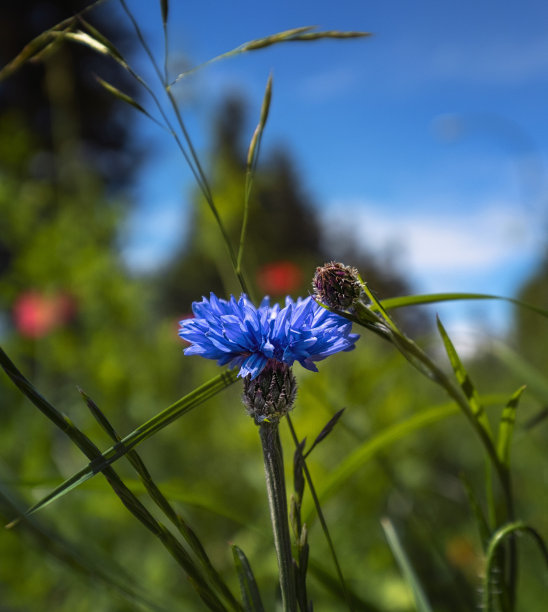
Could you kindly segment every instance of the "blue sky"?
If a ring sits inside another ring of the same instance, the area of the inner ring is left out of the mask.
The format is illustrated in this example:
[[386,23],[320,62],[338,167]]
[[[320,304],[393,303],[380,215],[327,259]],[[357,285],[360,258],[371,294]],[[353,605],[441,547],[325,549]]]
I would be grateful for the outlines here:
[[[546,157],[548,150],[548,4],[538,1],[385,2],[349,1],[254,2],[241,0],[230,1],[171,2],[170,28],[172,68],[175,72],[182,59],[195,65],[255,38],[302,25],[318,25],[321,29],[366,30],[374,36],[361,40],[283,44],[213,64],[178,85],[176,91],[183,101],[183,111],[198,149],[207,150],[211,114],[225,94],[238,89],[247,99],[252,132],[269,72],[274,76],[274,92],[270,116],[263,143],[265,151],[279,143],[290,149],[307,188],[327,225],[350,232],[363,244],[381,251],[389,249],[419,292],[474,291],[512,296],[537,264],[547,244]],[[139,124],[139,132],[155,151],[138,184],[139,210],[131,221],[126,254],[132,266],[151,269],[183,235],[192,178],[170,140],[151,125]],[[508,310],[488,303],[441,309],[454,326],[466,326],[470,317],[498,330],[506,323]],[[158,3],[129,1],[160,58],[162,45]]]

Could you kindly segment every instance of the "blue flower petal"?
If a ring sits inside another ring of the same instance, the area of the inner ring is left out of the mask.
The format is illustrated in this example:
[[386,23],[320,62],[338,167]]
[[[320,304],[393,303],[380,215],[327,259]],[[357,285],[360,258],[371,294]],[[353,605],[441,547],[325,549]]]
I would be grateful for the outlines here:
[[315,363],[336,352],[352,350],[359,336],[351,333],[351,322],[321,307],[310,297],[294,301],[288,296],[282,309],[277,303],[271,306],[269,298],[265,297],[257,309],[244,294],[237,301],[232,295],[229,301],[218,298],[212,292],[209,299],[205,298],[200,302],[193,303],[194,318],[181,320],[179,336],[192,344],[184,350],[185,355],[197,355],[216,360],[221,365],[240,367],[239,376],[256,378],[271,358],[291,365],[296,361],[309,370],[317,371]]

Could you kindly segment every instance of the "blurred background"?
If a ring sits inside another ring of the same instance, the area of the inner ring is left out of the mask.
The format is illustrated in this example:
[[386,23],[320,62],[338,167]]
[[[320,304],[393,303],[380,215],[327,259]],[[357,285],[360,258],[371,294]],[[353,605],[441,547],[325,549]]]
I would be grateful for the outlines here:
[[[307,295],[315,267],[333,258],[355,266],[380,297],[443,291],[472,291],[518,298],[545,308],[548,302],[546,175],[548,70],[547,7],[540,2],[509,3],[372,3],[279,2],[275,8],[242,0],[234,3],[170,3],[169,73],[173,76],[250,40],[298,26],[371,31],[373,36],[358,40],[284,44],[215,63],[182,78],[173,89],[234,244],[239,240],[247,147],[256,124],[268,74],[274,74],[274,94],[255,182],[244,268],[255,296]],[[173,140],[143,115],[110,96],[97,84],[96,74],[153,110],[150,99],[118,65],[82,46],[60,44],[0,84],[0,344],[42,393],[103,448],[110,446],[76,392],[79,384],[125,434],[219,371],[215,364],[183,356],[176,325],[203,295],[239,292],[217,229]],[[468,610],[475,606],[481,547],[459,475],[463,470],[480,496],[484,470],[478,444],[463,419],[453,416],[399,441],[364,464],[324,507],[347,575],[363,610],[409,610],[411,601],[384,541],[378,520],[387,513],[395,522],[437,611]],[[0,534],[0,611],[79,611],[148,609],[103,580],[101,567],[138,586],[166,609],[200,609],[194,594],[165,551],[128,514],[99,476],[42,512],[33,522]],[[260,452],[255,427],[244,414],[237,384],[142,445],[142,456],[165,492],[200,535],[220,570],[236,584],[228,541],[245,549],[268,598],[276,592]],[[489,300],[398,312],[403,328],[435,355],[441,351],[432,329],[438,311],[465,357],[481,393],[509,395],[524,381],[530,384],[519,415],[515,452],[518,513],[547,535],[546,402],[546,323],[537,316]],[[309,459],[318,482],[353,449],[394,424],[447,400],[377,338],[364,337],[356,350],[321,364],[321,376],[296,368],[300,387],[294,420],[299,433],[312,439],[339,408],[347,408],[342,423]],[[1,376],[0,381],[0,513],[4,524],[86,463],[82,455]],[[35,36],[86,5],[83,1],[9,3],[0,9],[0,66],[4,66]],[[120,4],[108,1],[87,16],[151,84],[156,78]],[[311,521],[312,593],[318,610],[334,610],[325,545],[315,520]],[[524,609],[536,611],[548,584],[533,551],[525,545],[520,590]],[[160,3],[128,2],[157,58],[164,62]],[[504,400],[493,406],[494,419]]]

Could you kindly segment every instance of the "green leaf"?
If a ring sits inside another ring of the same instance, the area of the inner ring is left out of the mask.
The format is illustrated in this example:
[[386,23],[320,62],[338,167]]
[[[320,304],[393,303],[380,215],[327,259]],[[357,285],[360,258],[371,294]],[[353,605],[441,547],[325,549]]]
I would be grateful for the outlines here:
[[[123,438],[92,461],[88,465],[68,479],[53,491],[28,510],[27,516],[43,508],[102,471],[123,456],[130,450],[197,406],[209,399],[235,382],[237,375],[235,371],[226,371],[194,390]],[[60,423],[53,421],[63,429],[64,421]],[[0,359],[3,352],[0,352]]]
[[[458,413],[460,408],[453,402],[449,402],[427,409],[401,422],[387,428],[361,444],[354,450],[337,466],[326,475],[318,488],[318,497],[322,502],[334,494],[356,471],[362,467],[378,453],[394,443],[431,424]],[[492,405],[499,404],[505,400],[505,396],[499,395],[482,397],[484,405]],[[313,508],[309,508],[304,514],[306,518],[305,522],[310,523]]]
[[519,401],[522,394],[526,387],[524,385],[517,390],[511,397],[503,410],[500,421],[499,428],[497,446],[497,453],[502,464],[509,470],[510,464],[510,445],[515,423],[515,416]]
[[456,377],[462,390],[468,401],[469,406],[475,418],[489,437],[492,439],[489,421],[481,404],[479,396],[471,379],[463,365],[454,346],[440,320],[437,316],[437,323],[438,329],[443,341],[447,354]]
[[548,310],[543,309],[538,307],[516,299],[487,294],[467,293],[438,293],[436,294],[430,294],[406,296],[385,299],[380,302],[385,309],[388,310],[410,306],[437,303],[447,301],[472,300],[499,300],[508,302],[520,307],[525,308],[543,316],[548,318]]
[[232,549],[234,561],[239,580],[244,609],[245,612],[264,612],[264,608],[261,599],[259,590],[255,578],[248,560],[243,551],[237,545],[232,545]]
[[386,518],[381,520],[381,524],[392,552],[398,564],[406,582],[412,591],[417,612],[433,612],[422,587],[404,550],[400,542],[397,534],[390,520]]
[[[239,604],[211,562],[204,547],[195,532],[185,520],[174,509],[153,479],[149,471],[136,450],[130,450],[127,454],[128,460],[138,474],[145,489],[151,499],[177,529],[197,558],[214,586],[221,592],[233,609],[239,609]],[[79,390],[92,414],[106,432],[115,442],[119,442],[121,438],[107,418],[89,396],[80,389]]]

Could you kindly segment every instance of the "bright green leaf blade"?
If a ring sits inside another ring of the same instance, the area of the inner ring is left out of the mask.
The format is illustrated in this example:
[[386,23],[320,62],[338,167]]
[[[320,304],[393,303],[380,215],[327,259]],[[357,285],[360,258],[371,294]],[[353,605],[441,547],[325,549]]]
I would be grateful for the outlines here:
[[99,457],[92,461],[88,465],[68,479],[53,491],[28,510],[27,515],[32,514],[50,504],[103,470],[122,457],[130,450],[162,429],[181,416],[220,392],[235,382],[238,374],[234,371],[225,371],[185,396],[126,436],[118,443],[108,449]]
[[390,520],[384,517],[381,522],[387,541],[404,577],[405,581],[412,591],[417,612],[433,612],[422,587],[404,550],[400,542],[397,534]]
[[[459,408],[454,402],[448,402],[441,405],[426,409],[404,421],[391,426],[361,444],[353,451],[337,466],[324,477],[318,487],[317,495],[319,500],[323,502],[334,494],[356,471],[362,467],[378,453],[397,441],[406,437],[414,432],[459,412]],[[494,405],[506,401],[505,396],[501,395],[483,396],[482,400],[485,405]],[[304,519],[309,525],[314,508],[308,503],[307,511],[303,513],[306,518]]]
[[237,545],[232,545],[232,549],[234,561],[240,584],[240,587],[243,601],[243,605],[245,612],[264,612],[264,608],[261,599],[259,589],[250,565],[246,556],[242,550]]
[[438,316],[437,321],[438,329],[443,341],[447,354],[456,377],[463,392],[467,399],[471,410],[475,418],[491,439],[490,424],[483,407],[480,402],[479,395],[458,354]]
[[510,465],[510,445],[515,423],[515,416],[519,401],[522,394],[526,387],[522,386],[513,394],[503,410],[500,421],[497,444],[497,453],[502,464],[509,469]]
[[487,294],[467,293],[438,293],[436,294],[430,294],[406,296],[385,299],[381,301],[382,306],[387,310],[410,306],[437,303],[447,301],[472,300],[499,300],[508,302],[520,307],[525,308],[543,316],[548,318],[548,310],[543,309],[519,300],[512,298]]

